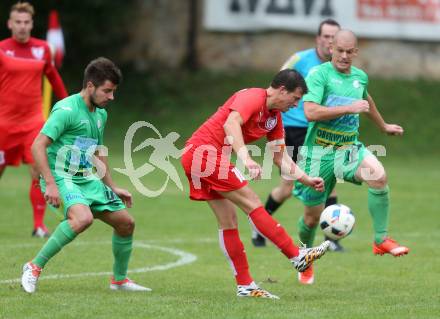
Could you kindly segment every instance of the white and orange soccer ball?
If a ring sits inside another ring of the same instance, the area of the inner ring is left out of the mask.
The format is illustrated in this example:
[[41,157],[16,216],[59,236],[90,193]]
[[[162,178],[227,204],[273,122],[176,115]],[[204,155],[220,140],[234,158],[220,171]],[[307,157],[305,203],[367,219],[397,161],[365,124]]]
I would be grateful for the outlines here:
[[331,205],[325,208],[321,214],[319,223],[322,230],[327,237],[331,239],[336,240],[343,238],[350,234],[354,226],[355,222],[355,218],[350,208],[344,205],[340,204],[334,204],[336,205]]

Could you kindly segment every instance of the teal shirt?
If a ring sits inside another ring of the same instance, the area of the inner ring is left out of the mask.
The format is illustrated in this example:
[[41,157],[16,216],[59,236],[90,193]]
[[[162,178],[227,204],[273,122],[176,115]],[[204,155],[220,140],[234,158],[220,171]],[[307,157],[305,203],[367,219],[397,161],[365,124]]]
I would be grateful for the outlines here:
[[[316,48],[312,48],[303,51],[297,52],[291,60],[290,64],[285,66],[286,68],[293,69],[297,71],[305,78],[306,78],[310,70],[314,67],[322,63],[317,53]],[[282,113],[283,127],[299,127],[308,128],[308,122],[304,114],[303,100],[301,99],[299,102],[297,107],[292,108],[287,111]]]
[[[341,73],[334,68],[331,62],[327,62],[312,69],[306,79],[306,81],[309,91],[302,99],[306,102],[313,102],[326,107],[342,106],[351,104],[356,100],[366,99],[368,95],[367,89],[368,83],[368,76],[364,71],[352,66],[349,74]],[[359,124],[359,114],[347,114],[331,120],[315,122],[310,123],[305,141],[305,145],[310,146],[334,146],[338,147],[357,143]]]
[[90,112],[88,108],[80,94],[75,94],[64,99],[55,104],[47,121],[41,131],[41,133],[47,136],[52,140],[52,144],[47,148],[47,153],[49,165],[55,178],[65,176],[66,174],[73,175],[74,180],[81,180],[86,178],[76,173],[92,172],[93,168],[92,160],[92,156],[95,152],[98,145],[103,145],[103,139],[104,129],[107,119],[107,114],[105,110],[97,108],[94,112]]

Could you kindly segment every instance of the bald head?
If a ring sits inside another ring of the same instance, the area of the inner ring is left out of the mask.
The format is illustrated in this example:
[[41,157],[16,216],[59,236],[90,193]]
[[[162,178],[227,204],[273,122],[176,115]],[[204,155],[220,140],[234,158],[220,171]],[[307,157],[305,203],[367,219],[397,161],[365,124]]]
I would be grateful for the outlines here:
[[349,43],[353,44],[354,47],[357,47],[357,38],[355,34],[350,30],[345,29],[341,29],[336,33],[334,38],[334,42]]
[[358,51],[357,46],[357,39],[355,35],[352,31],[348,30],[342,29],[335,34],[334,40],[332,44],[332,59],[331,61],[336,70],[340,72],[349,74],[351,71],[351,67],[353,58],[356,57]]

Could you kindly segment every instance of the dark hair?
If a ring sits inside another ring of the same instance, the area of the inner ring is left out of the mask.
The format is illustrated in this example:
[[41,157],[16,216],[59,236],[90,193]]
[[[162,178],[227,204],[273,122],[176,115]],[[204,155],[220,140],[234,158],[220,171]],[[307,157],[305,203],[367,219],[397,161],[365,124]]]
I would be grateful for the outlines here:
[[305,95],[308,91],[307,86],[303,77],[298,71],[291,69],[284,69],[276,74],[271,83],[271,87],[277,89],[283,86],[287,91],[292,92],[297,88],[300,87]]
[[320,36],[322,32],[322,29],[323,25],[329,25],[336,26],[340,28],[341,27],[339,23],[335,20],[330,18],[324,20],[319,24],[318,31],[317,35]]
[[10,12],[11,13],[14,11],[16,11],[20,13],[27,13],[31,15],[33,17],[35,12],[33,6],[28,2],[20,2],[22,1],[18,2],[11,7]]
[[122,80],[122,74],[120,70],[112,61],[108,59],[103,57],[99,57],[99,58],[92,60],[87,66],[84,72],[83,88],[87,88],[87,83],[90,82],[96,87],[103,85],[106,80],[111,81],[114,85],[118,85]]

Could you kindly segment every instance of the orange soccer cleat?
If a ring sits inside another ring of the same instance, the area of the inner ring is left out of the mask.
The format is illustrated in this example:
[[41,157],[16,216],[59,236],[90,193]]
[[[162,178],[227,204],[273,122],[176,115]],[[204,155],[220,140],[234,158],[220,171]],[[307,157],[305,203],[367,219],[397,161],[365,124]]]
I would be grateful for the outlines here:
[[303,272],[298,272],[298,281],[302,284],[306,285],[310,285],[314,283],[314,278],[313,265],[312,265]]
[[375,255],[379,255],[390,254],[396,257],[408,254],[409,250],[409,248],[404,246],[399,245],[397,242],[389,237],[386,237],[384,241],[382,243],[378,244],[374,243],[373,246],[373,252]]

